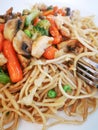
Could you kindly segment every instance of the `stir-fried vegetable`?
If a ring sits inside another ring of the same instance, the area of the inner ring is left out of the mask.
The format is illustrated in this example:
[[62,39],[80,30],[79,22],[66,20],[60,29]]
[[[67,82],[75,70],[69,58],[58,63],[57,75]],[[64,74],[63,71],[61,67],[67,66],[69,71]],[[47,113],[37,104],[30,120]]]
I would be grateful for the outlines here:
[[57,28],[52,16],[50,16],[46,18],[50,21],[51,24],[50,29],[50,33],[53,37],[54,39],[53,44],[57,44],[61,42],[62,40],[62,36],[59,32],[58,28]]
[[31,32],[29,32],[31,31],[27,29],[23,31],[25,32],[25,34],[29,37],[31,38],[32,36]]
[[40,20],[34,27],[33,25],[32,34],[32,38],[33,40],[37,38],[39,36],[45,35],[48,36],[49,35],[49,31],[50,23],[48,20],[44,19],[45,20]]
[[54,46],[49,46],[51,47],[46,48],[44,53],[43,56],[47,59],[53,59],[55,56],[55,54],[57,50]]
[[0,32],[0,53],[2,50],[3,46],[3,42],[4,38],[2,32]]
[[40,20],[37,24],[36,26],[38,26],[47,30],[48,30],[50,26],[50,22],[46,19],[42,19],[44,20]]
[[40,21],[39,17],[36,17],[34,20],[33,24],[34,26]]
[[38,9],[34,8],[33,10],[32,8],[32,12],[26,16],[25,25],[25,26],[29,26],[34,19],[35,18],[39,15],[40,11]]
[[0,32],[3,32],[4,30],[4,24],[0,24]]
[[4,54],[6,57],[8,61],[7,64],[7,68],[12,82],[16,82],[20,81],[23,77],[22,70],[18,60],[16,54],[14,50],[11,42],[7,40],[4,40],[4,45],[3,50]]
[[0,83],[5,84],[9,82],[11,82],[9,76],[3,71],[1,67],[0,68]]
[[49,98],[55,98],[57,95],[56,91],[54,90],[49,90],[47,94]]
[[52,15],[54,14],[54,10],[52,8],[51,10],[47,10],[43,12],[44,17],[45,16]]

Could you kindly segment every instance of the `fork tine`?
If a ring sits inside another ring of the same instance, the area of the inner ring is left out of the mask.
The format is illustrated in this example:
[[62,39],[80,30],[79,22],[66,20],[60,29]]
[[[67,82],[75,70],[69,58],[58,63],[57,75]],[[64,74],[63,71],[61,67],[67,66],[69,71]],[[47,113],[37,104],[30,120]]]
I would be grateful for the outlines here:
[[79,61],[77,65],[79,66],[77,67],[82,67],[80,68],[84,69],[85,72],[87,72],[87,71],[92,74],[94,74],[92,75],[98,77],[98,72],[95,70],[86,65]]
[[94,84],[95,86],[94,82],[89,79],[83,75],[81,73],[77,72],[77,75],[87,83],[88,83],[93,86]]
[[98,88],[98,74],[97,70],[95,70],[89,66],[86,65],[88,64],[86,64],[82,61],[78,61],[77,66],[77,75],[87,83],[90,85],[94,86]]
[[80,72],[82,72],[84,76],[90,77],[89,78],[94,80],[96,78],[91,74],[87,72],[87,71],[82,69],[78,66],[77,68],[78,72],[82,73]]
[[96,86],[94,87],[98,88],[98,82],[96,83],[95,83],[86,77],[82,75],[82,74],[77,72],[77,75],[82,79],[88,84],[92,86]]
[[86,57],[81,58],[86,62],[91,65],[96,69],[98,69],[98,63],[95,62]]

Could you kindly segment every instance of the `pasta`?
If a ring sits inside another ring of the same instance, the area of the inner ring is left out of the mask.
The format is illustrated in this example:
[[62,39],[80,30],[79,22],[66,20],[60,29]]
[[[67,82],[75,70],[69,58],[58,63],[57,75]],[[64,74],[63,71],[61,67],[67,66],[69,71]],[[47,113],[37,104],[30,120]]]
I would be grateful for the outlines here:
[[[18,129],[18,123],[20,118],[30,122],[35,123],[43,124],[42,130],[45,130],[50,127],[59,123],[62,124],[81,124],[87,119],[88,115],[96,110],[97,106],[97,95],[98,89],[93,86],[88,85],[81,79],[77,75],[76,70],[76,66],[79,59],[85,56],[90,58],[98,62],[97,57],[98,59],[98,27],[94,23],[92,16],[86,17],[82,17],[77,10],[72,12],[70,16],[58,14],[53,16],[57,27],[58,27],[59,31],[63,37],[63,41],[56,45],[52,45],[60,49],[55,53],[55,57],[52,59],[45,59],[43,56],[39,58],[33,57],[35,56],[30,57],[29,64],[23,68],[23,79],[16,83],[8,83],[5,85],[1,83],[0,86],[0,130],[14,130]],[[39,9],[42,13],[46,11],[46,5],[37,5],[37,4],[32,7]],[[56,92],[56,96],[54,98],[50,98],[47,93],[51,90],[53,90]],[[59,115],[60,111],[62,111],[66,114],[63,117]],[[65,91],[63,87],[67,85],[70,89]],[[51,123],[47,120],[51,118],[55,120]],[[69,49],[68,51],[67,41],[69,44]],[[41,15],[44,17],[46,16]]]

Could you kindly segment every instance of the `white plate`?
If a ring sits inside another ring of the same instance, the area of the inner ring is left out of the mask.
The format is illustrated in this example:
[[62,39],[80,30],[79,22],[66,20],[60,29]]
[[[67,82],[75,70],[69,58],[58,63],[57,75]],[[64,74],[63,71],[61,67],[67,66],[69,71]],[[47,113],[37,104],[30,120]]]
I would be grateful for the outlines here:
[[[14,8],[14,12],[17,11],[22,11],[22,9],[27,8],[29,9],[33,4],[37,2],[38,3],[42,3],[42,2],[47,4],[50,5],[54,4],[55,5],[64,6],[68,6],[72,8],[73,9],[79,9],[81,11],[81,15],[93,15],[94,13],[95,17],[96,15],[95,20],[98,26],[98,11],[97,0],[0,0],[0,14],[6,13],[5,12],[8,8],[12,7]],[[47,130],[94,130],[92,129],[97,130],[98,128],[98,109],[97,111],[90,115],[89,115],[87,120],[84,124],[80,125],[70,125],[66,124],[62,125],[57,125],[50,128]],[[19,126],[18,130],[41,130],[42,127],[40,125],[36,124],[32,123],[34,124],[21,120]]]

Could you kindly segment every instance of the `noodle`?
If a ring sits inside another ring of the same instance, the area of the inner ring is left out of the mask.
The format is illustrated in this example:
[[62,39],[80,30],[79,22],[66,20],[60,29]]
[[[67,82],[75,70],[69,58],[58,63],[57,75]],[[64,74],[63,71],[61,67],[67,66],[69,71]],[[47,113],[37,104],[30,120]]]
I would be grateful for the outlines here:
[[[53,59],[47,60],[42,57],[38,58],[31,57],[30,62],[27,66],[23,68],[23,79],[16,83],[9,83],[5,85],[0,84],[0,130],[13,130],[17,129],[19,120],[20,118],[30,122],[35,123],[43,124],[42,130],[46,130],[48,128],[57,124],[82,124],[87,118],[89,114],[95,111],[98,105],[98,95],[97,97],[98,89],[93,86],[87,84],[81,79],[77,75],[76,69],[77,63],[82,57],[88,57],[97,61],[98,49],[98,29],[94,23],[92,17],[86,17],[84,18],[80,16],[78,11],[77,11],[69,18],[65,16],[58,15],[53,17],[55,21],[61,20],[60,24],[63,22],[62,26],[68,29],[70,33],[70,37],[64,37],[62,33],[61,33],[66,43],[66,39],[70,41],[74,41],[73,43],[69,42],[69,45],[73,45],[71,47],[66,45],[62,47],[61,43],[60,49],[56,44],[52,46],[59,48],[58,56]],[[56,94],[55,98],[50,98],[47,93],[51,90],[54,90]],[[65,113],[64,117],[60,116],[58,112],[62,111]],[[64,90],[64,86],[69,86],[70,91]],[[48,123],[48,119],[53,119],[53,122]],[[61,32],[61,27],[58,32]],[[39,9],[38,5],[35,6]],[[44,11],[42,10],[41,14]],[[44,6],[39,6],[42,7]]]

